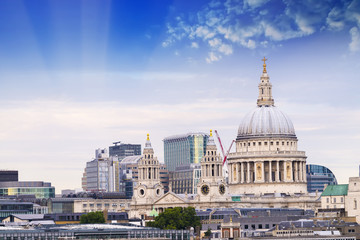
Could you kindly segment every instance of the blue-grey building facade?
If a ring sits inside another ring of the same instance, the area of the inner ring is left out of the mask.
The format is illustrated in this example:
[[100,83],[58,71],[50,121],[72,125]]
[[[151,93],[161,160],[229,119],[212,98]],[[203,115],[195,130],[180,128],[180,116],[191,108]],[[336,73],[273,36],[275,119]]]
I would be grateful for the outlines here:
[[204,133],[190,133],[186,134],[178,135],[168,137],[163,140],[164,144],[164,161],[169,171],[175,171],[177,166],[186,165],[194,163],[199,163],[204,155],[206,150],[206,146],[209,136],[208,134]]
[[337,185],[337,180],[335,176],[331,170],[324,166],[312,164],[307,164],[306,166],[307,184],[307,188],[308,192],[315,192],[317,191],[322,192],[324,189],[325,185]]

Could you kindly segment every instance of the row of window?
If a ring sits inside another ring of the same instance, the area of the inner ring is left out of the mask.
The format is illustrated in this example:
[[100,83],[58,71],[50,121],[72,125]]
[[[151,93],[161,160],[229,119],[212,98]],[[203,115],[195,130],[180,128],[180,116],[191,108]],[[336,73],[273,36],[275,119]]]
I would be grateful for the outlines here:
[[[337,199],[338,198],[334,197],[332,199],[333,200],[332,203],[336,203]],[[340,199],[340,203],[343,203],[344,202],[344,198],[342,196]],[[330,203],[331,200],[330,201],[330,197],[327,197],[326,202],[329,203]]]
[[[280,145],[280,142],[282,146],[285,146],[285,142],[286,144],[288,146],[293,146],[293,142],[289,142],[288,140],[287,142],[281,141],[283,142],[276,141],[275,143],[277,147],[278,146]],[[240,147],[242,147],[251,146],[251,142],[246,142],[248,143],[240,143]],[[264,142],[258,142],[258,144],[257,145],[260,146],[262,145],[262,143],[266,146],[268,145],[268,142],[266,141]],[[274,142],[272,141],[269,142],[270,146],[273,146],[274,144]],[[256,145],[256,142],[253,142],[253,146],[257,146]],[[294,145],[295,147],[295,143],[294,141]]]
[[[84,203],[83,206],[83,208],[87,208],[89,204],[89,207],[92,208],[96,205],[92,203],[88,204]],[[103,203],[102,205],[102,203],[97,203],[96,206],[98,208],[102,208]],[[104,207],[107,208],[109,208],[110,206],[110,204],[108,203],[104,203]],[[112,205],[113,208],[116,208],[118,205],[117,203],[112,203],[111,207]],[[120,203],[122,204],[119,204],[120,207],[125,207],[125,203]]]

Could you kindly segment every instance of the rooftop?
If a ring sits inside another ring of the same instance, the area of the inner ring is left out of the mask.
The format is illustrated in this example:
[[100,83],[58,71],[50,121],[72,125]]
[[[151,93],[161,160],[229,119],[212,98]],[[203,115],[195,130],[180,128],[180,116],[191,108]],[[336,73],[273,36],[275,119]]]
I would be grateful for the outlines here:
[[348,191],[348,184],[341,184],[337,185],[328,185],[321,195],[322,196],[340,196],[347,195]]

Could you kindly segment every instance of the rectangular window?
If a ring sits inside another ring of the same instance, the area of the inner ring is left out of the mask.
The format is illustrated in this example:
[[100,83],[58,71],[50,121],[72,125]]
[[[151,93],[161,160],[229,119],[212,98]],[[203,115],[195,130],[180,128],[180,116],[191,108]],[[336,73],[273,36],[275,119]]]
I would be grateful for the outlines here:
[[279,145],[279,142],[276,142],[276,145]]
[[258,142],[258,145],[261,146],[261,142]]
[[83,204],[83,208],[86,208],[87,206],[87,204]]
[[334,198],[333,201],[333,203],[336,203],[336,198]]
[[273,142],[270,142],[270,145],[273,145]]
[[329,203],[329,198],[325,199],[327,200],[327,203]]
[[341,197],[341,203],[345,202],[344,201],[343,197]]
[[253,146],[257,145],[255,144],[257,143],[253,142]]
[[246,225],[245,224],[244,229],[248,229],[248,225]]
[[267,142],[264,142],[265,147],[267,144]]

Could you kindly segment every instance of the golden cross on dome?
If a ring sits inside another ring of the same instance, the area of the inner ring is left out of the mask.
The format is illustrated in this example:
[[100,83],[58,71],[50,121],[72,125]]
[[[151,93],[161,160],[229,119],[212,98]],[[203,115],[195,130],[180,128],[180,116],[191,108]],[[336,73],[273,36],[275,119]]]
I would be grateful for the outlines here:
[[261,60],[264,61],[264,65],[265,63],[268,59],[266,59],[265,57]]
[[264,62],[263,67],[263,73],[264,73],[268,72],[266,70],[266,63],[265,63],[268,59],[265,58],[265,57],[261,60]]

